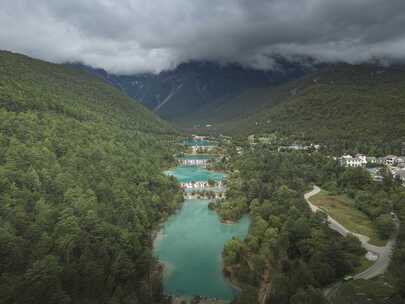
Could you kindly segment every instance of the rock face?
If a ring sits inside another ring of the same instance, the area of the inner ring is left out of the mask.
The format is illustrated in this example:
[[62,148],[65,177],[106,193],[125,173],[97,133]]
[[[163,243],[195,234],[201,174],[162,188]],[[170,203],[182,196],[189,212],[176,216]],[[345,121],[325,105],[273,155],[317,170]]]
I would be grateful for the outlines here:
[[124,76],[112,75],[102,70],[79,65],[74,66],[85,69],[124,91],[128,95],[139,101],[162,117],[175,122],[183,116],[192,114],[211,102],[235,96],[248,89],[270,87],[301,76],[310,69],[306,66],[293,64],[279,58],[277,62],[277,68],[271,71],[254,70],[234,64],[222,65],[210,62],[192,62],[179,65],[176,69],[155,74],[144,74]]

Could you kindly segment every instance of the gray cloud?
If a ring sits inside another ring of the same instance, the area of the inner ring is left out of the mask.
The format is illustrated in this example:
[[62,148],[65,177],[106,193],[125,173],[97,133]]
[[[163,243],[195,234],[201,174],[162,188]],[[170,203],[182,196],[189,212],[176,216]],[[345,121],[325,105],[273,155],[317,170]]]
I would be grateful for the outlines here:
[[276,54],[292,58],[307,56],[321,62],[342,61],[356,63],[378,58],[388,61],[405,60],[405,0],[399,0],[200,0],[56,0],[1,0],[0,5],[0,48],[23,53],[35,57],[56,62],[78,61],[116,73],[157,72],[174,67],[180,63],[190,60],[212,60],[222,62],[235,62],[261,69],[271,68],[273,64],[272,56]]

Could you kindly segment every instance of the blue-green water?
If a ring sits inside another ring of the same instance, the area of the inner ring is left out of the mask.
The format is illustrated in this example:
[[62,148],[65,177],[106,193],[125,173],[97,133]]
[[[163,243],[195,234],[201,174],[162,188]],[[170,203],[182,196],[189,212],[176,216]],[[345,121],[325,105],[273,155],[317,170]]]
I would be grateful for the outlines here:
[[200,147],[209,146],[210,144],[210,142],[206,140],[195,140],[191,139],[189,140],[185,140],[184,143],[186,146],[202,146]]
[[166,174],[174,176],[180,182],[203,181],[208,181],[208,179],[213,179],[211,180],[219,181],[223,179],[225,175],[222,173],[210,171],[199,167],[182,166],[178,166],[174,170],[170,170],[165,172]]
[[164,276],[164,292],[169,295],[188,296],[197,295],[227,300],[231,300],[237,293],[224,277],[222,271],[222,252],[225,242],[235,236],[242,238],[246,236],[250,222],[248,217],[243,218],[236,224],[225,224],[221,223],[216,213],[208,208],[208,200],[187,200],[180,211],[168,219],[159,235],[155,241],[154,251],[159,260],[166,265]]
[[[249,230],[250,220],[247,216],[242,218],[239,222],[232,224],[223,224],[216,213],[208,208],[209,200],[185,200],[181,210],[168,219],[155,241],[154,248],[154,253],[165,266],[163,286],[165,294],[180,296],[193,296],[197,295],[212,298],[227,300],[233,299],[237,292],[227,281],[222,272],[222,252],[226,242],[235,236],[243,239]],[[167,171],[166,174],[175,176],[179,182],[202,181],[213,179],[218,181],[224,179],[225,175],[221,173],[209,171],[198,167],[178,167],[173,170]]]

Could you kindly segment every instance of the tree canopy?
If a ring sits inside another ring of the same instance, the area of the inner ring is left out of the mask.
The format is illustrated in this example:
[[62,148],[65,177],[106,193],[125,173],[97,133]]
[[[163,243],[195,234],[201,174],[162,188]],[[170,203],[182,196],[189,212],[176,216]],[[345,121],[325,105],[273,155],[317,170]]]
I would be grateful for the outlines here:
[[47,63],[8,53],[0,52],[0,303],[153,303],[161,294],[160,278],[151,250],[152,232],[158,222],[172,212],[183,199],[174,179],[163,175],[160,170],[172,160],[170,147],[164,143],[176,134],[147,110],[98,79],[62,66]]

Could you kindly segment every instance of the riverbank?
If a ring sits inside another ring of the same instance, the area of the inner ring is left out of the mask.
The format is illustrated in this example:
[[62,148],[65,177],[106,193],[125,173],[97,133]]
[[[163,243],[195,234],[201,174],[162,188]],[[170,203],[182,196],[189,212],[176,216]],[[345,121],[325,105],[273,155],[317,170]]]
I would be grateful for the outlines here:
[[233,269],[230,267],[223,267],[223,272],[225,277],[233,288],[239,292],[243,291],[242,290],[241,284],[236,278]]
[[223,219],[221,219],[221,223],[228,225],[235,224],[236,221],[229,220]]

